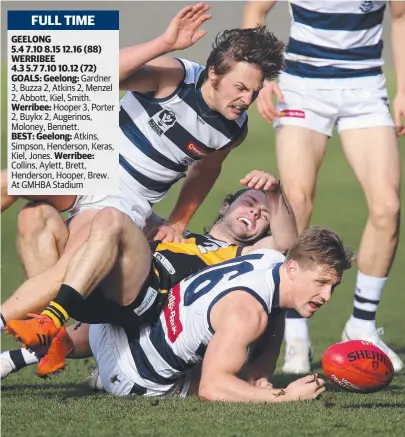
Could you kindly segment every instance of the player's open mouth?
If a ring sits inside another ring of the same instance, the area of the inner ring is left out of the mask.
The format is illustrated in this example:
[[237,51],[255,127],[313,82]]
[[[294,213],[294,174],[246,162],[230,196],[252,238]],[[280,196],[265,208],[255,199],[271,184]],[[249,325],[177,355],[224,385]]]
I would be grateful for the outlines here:
[[239,114],[240,113],[246,110],[248,108],[244,105],[232,105],[231,108],[233,111],[234,112]]
[[240,221],[245,224],[248,230],[251,230],[252,228],[252,224],[250,220],[246,218],[242,217],[237,219],[239,220],[237,221]]
[[322,304],[316,302],[310,301],[309,304],[310,305],[311,309],[316,310],[322,306]]

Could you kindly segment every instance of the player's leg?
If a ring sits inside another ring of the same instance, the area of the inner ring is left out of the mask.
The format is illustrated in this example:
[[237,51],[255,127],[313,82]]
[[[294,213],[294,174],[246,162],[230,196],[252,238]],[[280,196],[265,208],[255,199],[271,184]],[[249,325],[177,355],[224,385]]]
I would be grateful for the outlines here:
[[[335,118],[335,109],[331,92],[327,94],[325,90],[311,89],[301,83],[299,79],[295,81],[282,81],[280,85],[283,92],[286,104],[278,105],[278,110],[282,111],[282,115],[275,124],[276,130],[276,143],[277,163],[282,185],[293,209],[296,219],[299,233],[309,225],[313,206],[317,175],[325,153],[328,137],[331,136]],[[312,349],[309,338],[307,320],[303,318],[293,310],[288,310],[286,318],[285,332],[286,348],[286,356],[283,371],[287,373],[306,373],[310,371],[310,362],[312,355]]]
[[[395,254],[398,242],[399,233],[401,168],[398,146],[394,128],[389,126],[378,126],[366,128],[342,130],[341,135],[343,147],[348,160],[364,191],[369,213],[358,253],[358,272],[355,290],[353,313],[344,330],[343,339],[362,339],[374,342],[389,355],[393,363],[395,371],[403,369],[403,364],[399,357],[381,340],[376,330],[375,319],[377,309]],[[358,125],[362,120],[356,120]],[[367,122],[373,122],[372,118]],[[378,124],[374,118],[374,123]]]
[[[11,351],[5,351],[0,354],[0,368],[1,380],[5,379],[9,374],[14,373],[30,365],[38,363],[39,359],[46,354],[47,349],[43,347],[30,351],[24,348],[18,349]],[[67,356],[67,358],[78,359],[91,357],[92,355],[89,342],[89,324],[81,323],[77,323],[67,327],[67,333],[72,341],[73,347],[72,351]]]
[[[52,319],[56,327],[61,329],[52,341],[48,354],[41,360],[37,370],[40,375],[46,375],[64,367],[64,358],[73,346],[68,340],[63,327],[69,317],[82,320],[81,315],[87,299],[95,289],[111,301],[111,306],[120,305],[124,307],[135,302],[150,271],[152,257],[150,247],[143,233],[131,220],[127,215],[113,208],[105,208],[94,217],[88,240],[77,250],[67,268],[63,283],[56,297],[43,312]],[[127,317],[126,312],[123,308],[123,318]]]
[[65,248],[69,233],[67,225],[58,211],[53,207],[46,203],[36,203],[30,202],[21,210],[18,216],[17,237],[17,248],[19,257],[27,278],[30,278],[42,273],[56,264]]
[[[45,271],[56,264],[66,244],[69,232],[66,224],[57,210],[48,204],[42,204],[28,203],[20,212],[18,217],[17,238],[17,245],[19,256],[27,278],[35,276]],[[10,374],[18,371],[25,366],[38,362],[37,355],[25,348],[9,351],[5,351],[0,354],[0,368],[1,380]]]
[[2,314],[6,322],[25,318],[28,313],[41,311],[56,294],[63,280],[67,266],[73,254],[86,240],[88,236],[91,223],[98,210],[88,210],[72,218],[69,225],[69,236],[63,253],[55,265],[38,275],[31,277],[20,286],[9,299],[2,304]]

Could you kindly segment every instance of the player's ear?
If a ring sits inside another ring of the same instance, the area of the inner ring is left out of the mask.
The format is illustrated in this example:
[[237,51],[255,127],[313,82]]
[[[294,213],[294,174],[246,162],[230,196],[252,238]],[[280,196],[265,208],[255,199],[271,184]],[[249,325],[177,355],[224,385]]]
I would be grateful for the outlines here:
[[287,263],[286,268],[287,273],[289,278],[293,281],[294,281],[297,275],[299,268],[298,263],[294,260],[289,259]]
[[210,66],[208,70],[208,80],[211,86],[215,89],[216,89],[220,78],[215,72],[214,67]]
[[224,202],[220,209],[219,214],[219,215],[224,216],[225,214],[228,210],[230,206],[231,205],[227,202]]

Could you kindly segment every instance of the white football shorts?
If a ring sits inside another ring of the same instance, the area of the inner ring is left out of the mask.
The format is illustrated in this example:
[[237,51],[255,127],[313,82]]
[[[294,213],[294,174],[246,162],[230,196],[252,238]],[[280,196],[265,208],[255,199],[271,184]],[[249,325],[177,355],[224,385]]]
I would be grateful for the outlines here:
[[94,209],[102,209],[108,207],[112,207],[128,215],[135,224],[142,230],[145,226],[146,219],[152,214],[152,205],[147,201],[142,193],[143,187],[137,190],[138,183],[123,168],[119,167],[119,193],[115,195],[83,195],[77,196],[75,204],[69,211],[69,215],[68,220],[83,211]]
[[104,389],[109,393],[119,396],[125,396],[139,394],[146,396],[171,396],[186,397],[190,386],[191,378],[191,374],[188,373],[171,386],[160,386],[161,390],[144,389],[141,394],[142,389],[147,383],[143,385],[143,381],[137,370],[135,362],[130,349],[127,335],[122,327],[105,324],[99,324],[90,326],[89,338],[91,350],[97,362],[100,378]]
[[286,125],[293,125],[307,128],[331,137],[334,125],[336,125],[339,133],[345,130],[367,128],[379,126],[394,126],[389,107],[389,101],[386,84],[385,76],[381,75],[365,78],[364,83],[360,85],[358,79],[350,86],[350,81],[345,81],[342,87],[335,86],[339,80],[325,79],[307,79],[283,73],[280,78],[279,85],[284,96],[285,103],[277,103],[277,109],[281,116],[274,121],[274,127]]

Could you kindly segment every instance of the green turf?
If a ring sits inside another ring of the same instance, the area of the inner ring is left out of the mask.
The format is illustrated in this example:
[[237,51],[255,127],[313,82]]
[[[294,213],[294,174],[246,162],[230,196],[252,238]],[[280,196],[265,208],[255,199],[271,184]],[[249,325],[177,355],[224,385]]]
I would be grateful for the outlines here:
[[[396,376],[389,388],[381,392],[369,395],[351,394],[329,385],[329,396],[319,401],[279,405],[237,405],[202,403],[195,399],[180,400],[170,399],[155,401],[140,398],[120,399],[90,393],[82,384],[92,360],[71,362],[65,372],[50,380],[44,381],[35,376],[35,366],[10,376],[2,385],[2,432],[8,436],[30,435],[35,436],[73,435],[90,436],[192,436],[202,435],[225,436],[323,436],[372,435],[397,436],[402,434],[405,404],[405,376]],[[335,138],[330,144],[320,175],[313,223],[327,225],[342,233],[346,243],[357,247],[366,217],[365,203],[361,192],[342,155],[338,142]],[[272,130],[252,109],[248,141],[238,150],[233,152],[225,164],[220,180],[193,221],[191,229],[198,231],[213,219],[224,195],[239,188],[238,180],[246,172],[254,168],[276,172]],[[355,270],[345,274],[344,280],[329,305],[310,321],[310,334],[315,347],[315,369],[320,370],[320,356],[331,343],[339,341],[342,328],[351,312]],[[399,246],[397,257],[378,314],[378,325],[385,327],[386,333],[384,339],[405,358],[405,345],[404,334],[405,282],[403,270],[405,263],[405,244]],[[17,260],[15,246],[16,213],[20,204],[4,214],[2,233],[2,291],[4,300],[22,280],[22,273]],[[176,189],[156,210],[166,215],[176,196]],[[3,335],[2,349],[14,347],[14,343]],[[279,387],[287,383],[287,379],[278,373],[275,380]],[[405,141],[401,139],[401,158],[405,162]],[[4,130],[1,143],[5,144]]]

